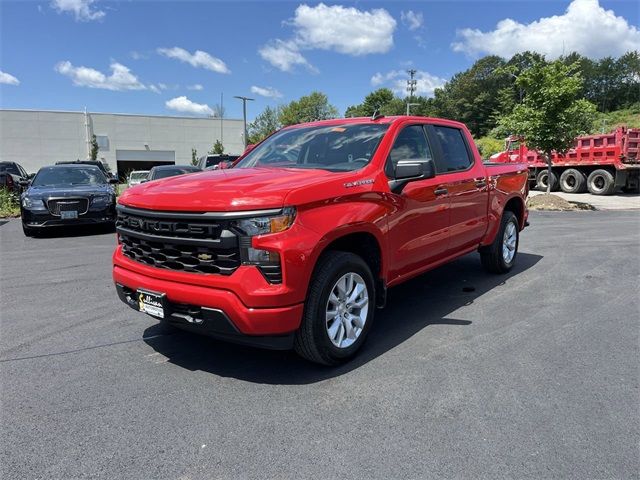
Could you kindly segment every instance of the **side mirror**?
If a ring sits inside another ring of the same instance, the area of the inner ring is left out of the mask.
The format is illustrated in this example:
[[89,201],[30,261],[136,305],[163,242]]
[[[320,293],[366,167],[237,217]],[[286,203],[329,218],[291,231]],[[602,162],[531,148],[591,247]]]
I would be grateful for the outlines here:
[[399,194],[410,181],[421,180],[435,177],[435,165],[432,159],[410,159],[408,160],[402,160],[397,163],[394,170],[394,177],[389,183],[390,188],[393,193]]
[[23,179],[18,182],[20,186],[24,188],[28,187],[31,182],[31,180],[25,180]]
[[26,178],[28,179],[32,179],[34,178],[36,174],[34,173],[29,173]]

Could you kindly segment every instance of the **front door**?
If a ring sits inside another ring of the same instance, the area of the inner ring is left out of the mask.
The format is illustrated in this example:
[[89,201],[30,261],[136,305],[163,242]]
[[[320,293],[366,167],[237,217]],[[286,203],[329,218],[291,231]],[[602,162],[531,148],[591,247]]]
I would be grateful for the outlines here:
[[[436,177],[409,182],[400,194],[390,193],[395,210],[388,218],[389,238],[389,277],[392,281],[422,269],[432,263],[436,262],[444,257],[448,248],[449,208],[449,201],[442,187],[442,179]],[[395,166],[399,160],[433,159],[433,154],[422,125],[412,125],[404,128],[398,134],[388,157],[385,169],[388,177],[392,179]]]

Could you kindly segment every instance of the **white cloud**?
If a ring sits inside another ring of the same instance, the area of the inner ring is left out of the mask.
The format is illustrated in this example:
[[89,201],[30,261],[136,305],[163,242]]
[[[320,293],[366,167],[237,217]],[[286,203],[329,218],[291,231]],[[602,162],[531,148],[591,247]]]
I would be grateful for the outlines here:
[[415,12],[411,10],[405,11],[401,11],[401,21],[408,29],[412,31],[422,27],[424,20],[423,14],[420,12]]
[[[401,96],[407,96],[407,83],[408,75],[406,71],[402,70],[393,70],[383,74],[379,72],[374,75],[371,79],[371,86],[378,87],[386,86],[390,88],[397,94]],[[414,76],[417,81],[416,88],[416,95],[425,96],[432,96],[435,89],[441,87],[446,83],[445,79],[438,77],[427,72],[418,70]]]
[[206,104],[199,104],[192,101],[185,96],[180,96],[165,102],[166,107],[179,112],[200,115],[213,115],[214,113],[212,109]]
[[394,18],[384,9],[360,10],[354,7],[346,7],[339,5],[328,6],[322,3],[312,7],[305,4],[297,6],[293,18],[284,24],[294,27],[292,38],[285,40],[280,39],[272,40],[259,49],[260,56],[276,68],[289,73],[297,66],[304,66],[312,72],[318,72],[307,60],[301,52],[305,50],[321,49],[356,56],[378,53],[387,53],[393,46],[393,34],[397,24]]
[[374,53],[387,53],[393,45],[393,35],[396,25],[394,18],[384,9],[375,9],[368,11],[359,10],[353,7],[348,8],[338,5],[328,6],[321,3],[314,7],[303,5],[298,6],[293,19],[291,23],[296,30],[295,35],[296,41],[302,48],[331,50],[350,55],[364,55]]
[[277,39],[259,49],[259,53],[261,57],[275,67],[286,72],[291,72],[297,65],[304,66],[311,71],[317,71],[306,59],[300,52],[296,43],[292,41],[285,41]]
[[193,84],[195,85],[191,85],[187,86],[187,89],[190,90],[198,91],[202,91],[204,87],[200,84]]
[[67,13],[74,14],[76,21],[89,21],[102,19],[106,15],[105,11],[93,9],[91,4],[95,3],[95,0],[51,0],[51,6],[59,13]]
[[457,32],[460,41],[452,43],[453,50],[475,56],[486,54],[494,54],[509,58],[516,53],[528,50],[539,52],[552,59],[575,51],[590,58],[597,59],[607,56],[619,56],[631,50],[640,50],[640,30],[621,16],[616,16],[612,10],[606,10],[600,6],[598,0],[573,0],[563,15],[545,17],[528,24],[523,24],[508,18],[497,23],[495,30],[483,32],[478,29],[464,29]]
[[20,84],[20,81],[14,76],[8,73],[1,71],[0,72],[0,84],[14,85],[16,86]]
[[136,75],[132,74],[129,68],[119,63],[115,62],[111,63],[110,68],[112,72],[109,76],[95,69],[83,66],[76,67],[68,61],[59,62],[54,68],[57,72],[72,79],[74,85],[95,88],[117,91],[132,90],[145,90],[147,87],[139,81]]
[[251,86],[251,92],[258,95],[269,98],[281,98],[283,95],[276,89],[272,87],[267,87]]
[[158,48],[156,52],[169,58],[176,59],[189,64],[196,68],[203,68],[218,73],[226,74],[231,73],[224,61],[218,58],[214,57],[208,53],[197,49],[193,54],[183,48],[177,47],[171,48]]

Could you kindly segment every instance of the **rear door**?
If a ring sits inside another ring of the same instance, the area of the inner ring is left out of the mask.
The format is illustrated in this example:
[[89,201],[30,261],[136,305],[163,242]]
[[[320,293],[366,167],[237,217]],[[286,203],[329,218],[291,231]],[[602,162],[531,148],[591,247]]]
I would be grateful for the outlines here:
[[488,192],[484,166],[474,156],[465,134],[461,129],[455,127],[435,124],[427,126],[427,131],[432,143],[436,149],[436,169],[438,173],[438,178],[446,190],[449,198],[450,218],[450,226],[448,248],[448,254],[450,255],[479,244],[487,228],[487,212]]
[[[409,182],[400,194],[390,193],[395,210],[388,218],[389,236],[390,279],[394,280],[409,274],[441,259],[446,253],[448,245],[449,210],[447,197],[441,190],[442,178],[433,178]],[[434,159],[433,150],[425,134],[423,125],[410,125],[403,128],[396,137],[385,166],[387,177],[392,178],[395,164],[401,160]]]

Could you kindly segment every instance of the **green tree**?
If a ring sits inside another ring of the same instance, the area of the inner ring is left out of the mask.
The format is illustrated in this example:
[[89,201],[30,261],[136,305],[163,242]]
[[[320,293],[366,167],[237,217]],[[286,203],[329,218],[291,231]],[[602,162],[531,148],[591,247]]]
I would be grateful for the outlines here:
[[197,150],[194,148],[192,148],[191,151],[191,164],[195,166],[198,164]]
[[254,120],[253,122],[249,123],[247,128],[248,132],[248,144],[256,144],[260,142],[265,138],[281,128],[279,117],[280,110],[279,107],[272,108],[274,107],[267,106],[264,111],[259,114]]
[[302,97],[298,100],[281,107],[279,115],[279,122],[284,126],[333,118],[338,117],[338,112],[336,108],[329,103],[326,95],[320,92],[312,92],[311,94]]
[[209,154],[216,154],[220,155],[224,153],[224,147],[220,140],[216,140],[212,148],[209,152]]
[[90,145],[90,158],[92,161],[96,161],[98,156],[99,148],[97,141],[96,135],[92,135],[92,137]]
[[[551,169],[552,152],[566,152],[573,144],[576,137],[589,131],[595,114],[596,109],[594,105],[580,96],[583,81],[578,71],[579,64],[566,65],[560,60],[548,64],[540,62],[521,73],[516,80],[516,85],[524,90],[523,101],[515,106],[512,113],[501,119],[501,123],[511,132],[524,136],[528,147],[543,152],[548,166],[549,178],[552,178]],[[546,193],[550,193],[551,183],[549,180]]]

